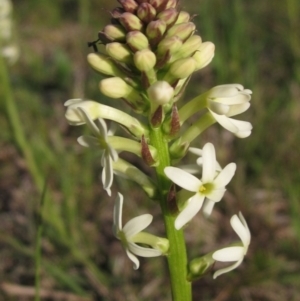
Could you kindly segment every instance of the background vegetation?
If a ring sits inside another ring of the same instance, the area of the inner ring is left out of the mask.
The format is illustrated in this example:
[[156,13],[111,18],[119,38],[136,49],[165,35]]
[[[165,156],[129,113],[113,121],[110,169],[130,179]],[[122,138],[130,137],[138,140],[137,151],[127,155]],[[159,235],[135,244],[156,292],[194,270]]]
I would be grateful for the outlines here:
[[[98,90],[97,85],[100,78],[88,68],[85,58],[88,51],[87,42],[95,39],[98,32],[109,19],[109,10],[118,5],[116,1],[94,0],[77,0],[28,1],[14,0],[15,30],[21,56],[16,64],[8,68],[11,96],[5,98],[5,69],[1,72],[0,161],[0,300],[34,300],[35,288],[40,291],[43,300],[106,300],[110,301],[129,300],[170,300],[166,267],[163,258],[142,260],[141,268],[135,272],[111,230],[113,202],[101,188],[99,154],[79,146],[75,139],[84,132],[84,127],[70,127],[65,120],[63,103],[68,99],[82,97],[119,106],[124,110],[129,110],[119,102],[106,99]],[[216,208],[210,220],[195,218],[186,230],[186,236],[190,258],[219,247],[236,238],[229,225],[229,217],[240,209],[249,223],[252,234],[252,242],[246,260],[238,270],[214,280],[208,275],[194,283],[194,300],[227,301],[265,301],[300,300],[300,263],[299,259],[300,239],[300,155],[299,121],[300,117],[300,41],[297,29],[300,25],[300,4],[298,0],[275,1],[217,0],[191,0],[180,3],[182,8],[195,15],[198,31],[205,41],[216,43],[216,55],[212,63],[194,76],[184,99],[188,99],[216,85],[237,82],[254,91],[251,109],[240,118],[251,121],[254,126],[253,135],[243,140],[238,140],[218,126],[209,129],[195,145],[200,147],[209,140],[216,145],[219,160],[223,165],[234,160],[238,165],[237,173],[226,194],[225,201]],[[150,211],[155,217],[153,225],[156,233],[163,234],[163,229],[158,206],[149,201],[134,183],[117,181],[114,187],[126,195],[125,219]],[[136,158],[128,158],[135,163]]]

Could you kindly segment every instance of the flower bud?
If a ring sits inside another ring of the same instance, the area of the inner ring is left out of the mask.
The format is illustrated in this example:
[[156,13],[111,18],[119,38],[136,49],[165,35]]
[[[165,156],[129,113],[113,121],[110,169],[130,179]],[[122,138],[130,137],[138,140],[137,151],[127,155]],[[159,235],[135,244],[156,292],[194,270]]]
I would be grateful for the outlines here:
[[126,11],[132,13],[133,13],[137,10],[138,6],[138,4],[133,0],[118,0],[118,2],[122,5],[125,10]]
[[148,25],[146,29],[146,33],[149,39],[153,44],[157,44],[161,39],[166,30],[166,24],[164,21],[160,20],[154,20],[156,21],[151,21]]
[[118,61],[124,63],[128,63],[132,62],[132,54],[128,46],[124,44],[116,42],[112,42],[114,43],[108,43],[106,46],[106,51],[109,56]]
[[192,280],[198,279],[205,274],[211,270],[215,262],[216,261],[212,258],[212,254],[210,253],[202,257],[193,259],[189,264],[188,279],[190,281],[194,281]]
[[120,76],[124,76],[124,75],[121,70],[119,70],[115,64],[110,58],[105,56],[98,53],[91,53],[87,55],[87,60],[89,64],[94,70],[106,75]]
[[165,22],[167,26],[172,26],[176,21],[178,17],[178,12],[175,8],[171,8],[166,10],[165,10],[158,14],[157,18]]
[[160,42],[157,47],[157,52],[159,56],[164,55],[168,50],[171,55],[179,50],[182,46],[182,41],[179,37],[175,36],[172,37],[166,38],[165,38],[161,41]]
[[172,99],[174,93],[174,89],[173,88],[168,82],[164,81],[157,81],[157,82],[150,86],[147,91],[148,96],[151,102],[154,102],[155,104],[162,105],[169,103]]
[[167,2],[165,8],[165,9],[172,8],[176,8],[178,1],[179,0],[167,0]]
[[143,22],[148,23],[154,19],[156,15],[156,11],[154,7],[148,3],[142,3],[139,7],[138,6],[137,15]]
[[166,5],[168,1],[169,0],[149,0],[149,3],[159,12],[165,9]]
[[114,8],[111,12],[111,14],[112,18],[117,19],[119,19],[125,11],[124,10],[123,8],[117,7],[118,8]]
[[151,153],[150,147],[151,147],[147,142],[144,136],[142,136],[141,145],[141,155],[145,163],[149,166],[157,166],[159,163],[157,153],[153,154],[154,153]]
[[126,35],[126,33],[123,27],[119,25],[116,25],[110,24],[106,26],[105,26],[103,30],[104,35],[110,40],[113,41],[125,41]]
[[144,34],[139,31],[131,31],[126,35],[126,39],[127,43],[131,49],[135,52],[139,50],[148,49],[149,47],[149,42],[147,38]]
[[189,22],[190,18],[190,17],[189,13],[185,12],[186,11],[181,11],[178,16],[177,21],[176,19],[176,24],[179,24]]
[[118,77],[111,77],[113,78],[108,78],[100,81],[99,86],[101,92],[105,95],[112,98],[123,98],[127,96],[134,91],[134,88],[133,88],[129,85],[122,79]]
[[203,68],[209,64],[212,60],[214,56],[215,45],[213,43],[209,42],[205,42],[201,44],[201,45],[198,49],[193,56],[196,62],[196,71]]
[[138,30],[136,31],[140,31],[142,29],[143,25],[142,21],[136,16],[133,14],[128,12],[124,12],[119,19],[120,22],[123,26],[128,32]]
[[153,69],[156,63],[156,57],[154,53],[148,49],[142,49],[144,50],[137,51],[134,55],[134,62],[136,67],[141,71],[145,71],[145,72],[151,69]]
[[202,40],[200,36],[194,35],[193,35],[185,41],[185,42],[180,49],[176,52],[172,58],[172,62],[173,61],[180,58],[185,58],[190,56],[195,53],[196,50],[198,50],[202,43]]
[[167,73],[164,78],[164,80],[166,80],[171,83],[175,81],[174,80],[186,78],[192,74],[195,71],[196,67],[196,61],[192,58],[186,58],[184,59],[180,59],[171,64],[171,65]]
[[190,37],[193,33],[195,30],[195,24],[191,22],[189,22],[185,23],[177,24],[170,28],[167,33],[165,37],[168,37],[177,36],[184,41]]

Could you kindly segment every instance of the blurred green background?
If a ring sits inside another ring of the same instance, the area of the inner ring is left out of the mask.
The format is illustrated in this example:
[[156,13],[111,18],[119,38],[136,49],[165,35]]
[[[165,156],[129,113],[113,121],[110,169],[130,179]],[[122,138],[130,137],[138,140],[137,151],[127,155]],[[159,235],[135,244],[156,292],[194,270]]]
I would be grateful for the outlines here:
[[[76,139],[85,131],[85,127],[70,127],[65,120],[63,103],[68,99],[83,97],[129,110],[118,101],[106,99],[98,90],[99,76],[89,69],[86,62],[86,55],[93,50],[87,48],[87,42],[97,39],[97,34],[109,20],[109,10],[118,5],[117,1],[77,0],[28,1],[14,0],[15,37],[20,53],[18,61],[13,65],[1,69],[0,96],[0,300],[34,300],[35,287],[39,287],[44,300],[106,300],[110,301],[129,300],[170,300],[166,265],[164,258],[142,259],[139,271],[134,271],[119,242],[114,238],[111,230],[112,222],[113,199],[117,190],[125,194],[124,220],[146,212],[154,215],[153,232],[162,235],[164,230],[158,206],[147,199],[146,195],[133,183],[116,179],[112,200],[103,192],[99,178],[101,171],[99,154],[78,145]],[[298,0],[275,1],[243,0],[181,0],[180,7],[192,14],[203,41],[212,41],[216,46],[216,56],[210,65],[193,76],[182,102],[217,85],[229,83],[240,83],[254,92],[249,111],[237,119],[250,120],[254,127],[252,135],[245,139],[238,139],[217,125],[208,130],[193,146],[201,147],[209,141],[215,144],[219,161],[224,165],[232,161],[237,162],[238,170],[225,195],[225,200],[217,206],[210,220],[204,220],[200,215],[185,229],[190,259],[225,245],[236,238],[229,224],[229,217],[241,209],[253,233],[249,252],[242,266],[233,272],[214,280],[208,275],[194,283],[194,300],[227,301],[266,301],[300,300],[300,136],[299,132],[300,112],[300,40],[298,30],[300,26],[300,4]],[[45,221],[39,224],[42,207]],[[140,163],[125,154],[135,165]],[[43,187],[46,182],[47,190],[43,198]]]

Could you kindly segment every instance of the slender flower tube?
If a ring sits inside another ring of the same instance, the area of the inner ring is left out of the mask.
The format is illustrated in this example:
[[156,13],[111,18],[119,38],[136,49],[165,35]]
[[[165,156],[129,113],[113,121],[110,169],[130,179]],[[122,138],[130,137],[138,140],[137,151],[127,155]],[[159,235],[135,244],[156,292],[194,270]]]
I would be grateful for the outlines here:
[[78,108],[83,108],[87,113],[92,120],[96,120],[98,118],[102,118],[112,120],[122,125],[130,131],[134,135],[137,137],[141,137],[143,135],[147,136],[148,132],[145,126],[142,125],[141,122],[129,115],[117,109],[104,105],[98,103],[94,101],[90,100],[74,99],[70,99],[63,105],[67,106],[67,110],[65,116],[68,121],[70,125],[81,125],[85,123],[85,120],[83,119],[82,114],[78,114]]
[[[157,237],[148,233],[142,232],[145,228],[149,226],[152,221],[153,217],[152,215],[148,214],[141,215],[132,219],[126,223],[124,227],[122,227],[122,218],[123,198],[122,194],[118,193],[114,209],[113,222],[113,232],[116,237],[120,240],[125,251],[130,260],[133,262],[133,267],[135,270],[139,268],[139,259],[135,256],[148,257],[155,257],[160,256],[168,251],[168,240],[163,238]],[[152,248],[139,246],[138,243],[150,245]]]
[[240,211],[239,216],[235,215],[231,218],[230,222],[232,227],[236,233],[240,238],[242,242],[242,246],[233,246],[221,249],[216,251],[212,254],[212,258],[217,261],[224,262],[230,262],[237,261],[233,265],[219,270],[214,273],[213,277],[214,279],[221,275],[230,271],[238,267],[242,262],[248,250],[250,242],[251,236],[250,231],[246,222],[241,212]]
[[175,167],[167,167],[164,169],[166,176],[179,186],[187,190],[195,193],[187,202],[186,206],[179,214],[175,221],[175,228],[180,229],[196,215],[204,203],[204,214],[207,216],[211,214],[214,204],[221,200],[226,190],[225,187],[230,181],[235,173],[236,167],[236,163],[230,163],[216,176],[217,165],[214,146],[210,143],[206,143],[203,149],[203,171],[201,180],[185,171]]
[[103,168],[101,177],[103,186],[104,190],[105,189],[109,196],[111,196],[111,188],[113,181],[113,160],[115,163],[118,159],[118,154],[116,150],[108,143],[108,135],[110,134],[108,130],[106,124],[104,120],[99,118],[99,128],[95,123],[89,116],[87,112],[82,108],[77,108],[82,115],[87,125],[93,134],[93,136],[82,136],[78,138],[78,143],[86,147],[98,147],[103,150],[101,158],[101,164]]

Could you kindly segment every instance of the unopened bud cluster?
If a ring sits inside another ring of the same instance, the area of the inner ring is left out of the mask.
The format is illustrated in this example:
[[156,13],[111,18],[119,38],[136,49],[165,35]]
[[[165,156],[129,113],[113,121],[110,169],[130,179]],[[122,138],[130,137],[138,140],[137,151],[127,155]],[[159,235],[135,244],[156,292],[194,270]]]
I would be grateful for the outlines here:
[[[101,30],[98,35],[100,40],[105,46],[105,53],[93,53],[88,56],[88,61],[92,68],[106,77],[110,77],[110,80],[103,80],[99,86],[102,93],[109,97],[124,99],[135,111],[148,115],[151,119],[158,108],[162,112],[161,123],[166,114],[171,114],[173,100],[177,100],[176,96],[181,95],[185,87],[184,82],[188,80],[192,73],[206,66],[212,59],[214,55],[214,45],[210,42],[202,42],[201,36],[195,35],[195,26],[187,12],[179,10],[177,0],[118,0],[121,6],[111,12],[112,22]],[[149,93],[141,93],[145,89]],[[160,96],[160,90],[156,87],[162,87]]]

